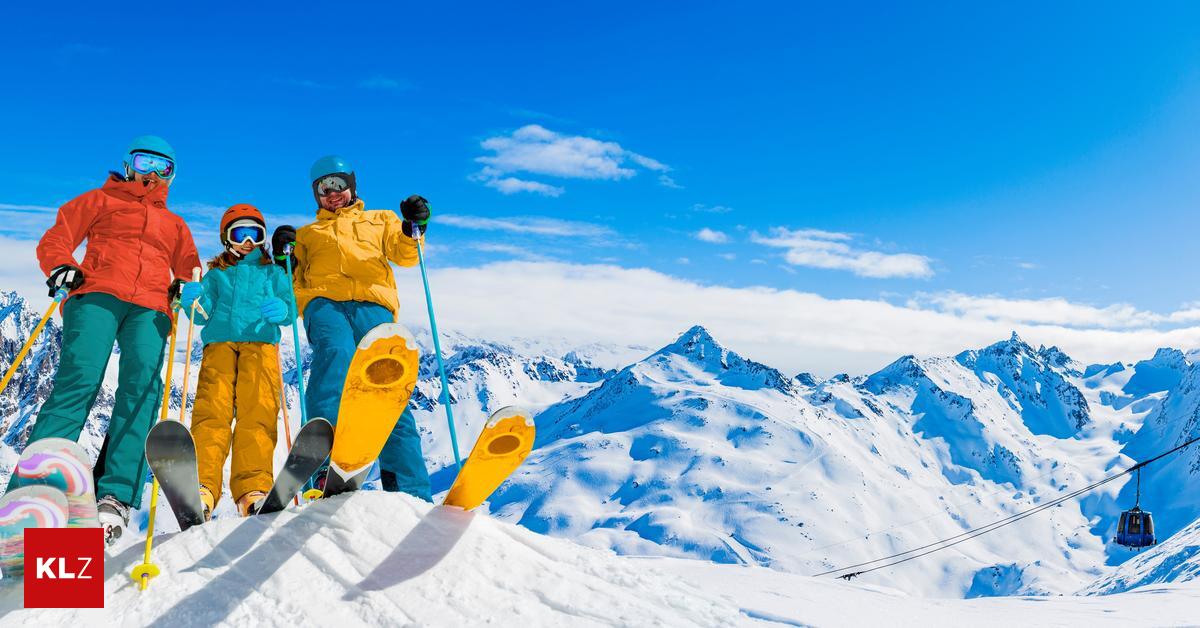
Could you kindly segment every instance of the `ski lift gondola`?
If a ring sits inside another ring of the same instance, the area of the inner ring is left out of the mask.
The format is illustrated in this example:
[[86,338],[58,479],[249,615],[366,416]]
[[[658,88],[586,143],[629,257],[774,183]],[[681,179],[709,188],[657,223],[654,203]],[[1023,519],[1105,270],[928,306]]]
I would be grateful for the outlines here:
[[1118,544],[1130,548],[1139,549],[1156,544],[1152,514],[1140,508],[1140,468],[1136,471],[1137,477],[1135,507],[1122,513],[1119,520],[1117,533],[1114,541]]

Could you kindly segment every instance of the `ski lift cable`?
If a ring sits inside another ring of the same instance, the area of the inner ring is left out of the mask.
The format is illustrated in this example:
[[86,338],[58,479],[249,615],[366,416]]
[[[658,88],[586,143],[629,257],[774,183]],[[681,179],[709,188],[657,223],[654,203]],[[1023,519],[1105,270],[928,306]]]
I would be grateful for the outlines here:
[[1128,471],[1123,471],[1072,492],[1036,506],[982,526],[971,529],[957,535],[949,537],[915,548],[873,560],[826,571],[813,576],[821,576],[845,571],[886,561],[918,552],[957,540],[968,540],[962,537],[973,538],[979,534],[988,532],[1026,516],[1057,505],[1093,490],[1106,483],[1125,475]]
[[[1025,511],[1009,519],[999,521],[992,525],[973,531],[963,538],[949,542],[945,542],[958,537],[952,537],[941,542],[940,546],[882,565],[859,571],[848,573],[838,576],[846,579],[894,566],[952,547],[1019,521],[1049,508],[1055,507],[1072,498],[1083,494],[1097,486],[1093,486],[1086,489],[1081,489],[1070,496],[1041,505],[1037,508]],[[1098,486],[1112,481],[1125,474],[1118,474],[1100,481]],[[848,568],[844,568],[836,571],[843,571]]]
[[[838,577],[847,579],[863,574],[893,566],[945,549],[1003,527],[1049,508],[1056,506],[1095,489],[1102,485],[1134,472],[1150,464],[1188,447],[1200,441],[1200,435],[1143,462],[1138,463],[1118,473],[1051,501],[980,527],[923,546],[870,561],[826,571],[814,575],[814,577],[839,573],[905,556],[907,557],[900,560],[861,571],[846,573]],[[906,555],[922,552],[912,556]]]
[[[887,528],[869,531],[864,534],[807,550],[798,556],[806,556],[819,551],[852,543],[868,540],[872,536],[883,534],[908,527],[945,514],[945,511],[936,511],[919,518],[893,525]],[[1014,489],[1002,487],[987,493],[978,493],[974,495],[977,504],[982,499],[991,497],[1003,493],[1012,493]],[[1057,472],[1055,467],[1043,473],[1026,479],[1027,484],[1047,477]],[[962,510],[964,506],[971,501],[967,499],[963,499],[947,504],[957,510]]]

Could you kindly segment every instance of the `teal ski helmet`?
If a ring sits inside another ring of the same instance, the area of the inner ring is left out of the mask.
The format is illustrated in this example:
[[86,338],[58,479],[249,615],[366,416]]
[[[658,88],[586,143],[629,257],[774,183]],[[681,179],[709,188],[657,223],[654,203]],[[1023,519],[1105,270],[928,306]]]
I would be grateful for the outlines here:
[[356,179],[353,167],[347,159],[337,155],[327,155],[314,162],[310,169],[310,181],[315,198],[319,201],[318,183],[329,176],[342,180],[350,191],[353,199],[357,201],[356,188]]
[[143,135],[135,138],[131,141],[124,155],[123,162],[128,173],[131,167],[131,155],[136,152],[141,152],[159,155],[168,159],[174,164],[176,160],[175,152],[172,146],[160,137],[151,135]]

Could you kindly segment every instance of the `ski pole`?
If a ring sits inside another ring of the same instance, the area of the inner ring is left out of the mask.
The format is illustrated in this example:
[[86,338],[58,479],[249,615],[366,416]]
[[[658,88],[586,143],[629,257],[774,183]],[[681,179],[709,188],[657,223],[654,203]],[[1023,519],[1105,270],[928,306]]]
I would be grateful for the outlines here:
[[423,254],[423,236],[420,226],[413,222],[412,227],[413,236],[416,242],[421,273],[427,305],[436,359],[438,364],[442,388],[442,400],[447,418],[456,468],[461,468],[461,461],[454,422],[450,402],[449,385],[441,350],[440,343]]
[[[190,383],[189,376],[192,348],[194,327],[194,318],[197,312],[199,299],[195,299],[190,306],[190,313],[188,323],[187,342],[185,350],[186,354],[183,375],[181,406],[179,414],[179,422],[188,427],[188,423],[184,421],[187,404],[187,396]],[[201,278],[201,268],[195,267],[192,273],[192,282],[198,282]]]
[[35,327],[31,334],[14,359],[12,363],[0,382],[0,394],[4,391],[21,363],[31,348],[34,342],[52,315],[54,310],[63,300],[67,295],[67,290],[59,288],[55,294],[52,302],[41,319]]
[[[288,416],[286,387],[283,376],[282,363],[282,359],[277,350],[277,359],[279,364],[280,382],[281,411],[285,430],[285,437],[288,450],[290,452],[293,444],[290,432],[290,424]],[[293,498],[295,504],[299,506],[299,497],[294,495]]]
[[293,280],[292,257],[292,252],[294,248],[294,243],[289,243],[285,248],[284,253],[286,257],[286,269],[288,280],[288,284],[292,291],[292,301],[290,305],[292,313],[292,331],[297,365],[296,376],[301,414],[301,426],[305,425],[308,421],[305,395],[302,352],[298,330],[299,318]]
[[[292,328],[294,349],[296,354],[296,379],[298,391],[298,402],[301,414],[301,427],[307,424],[308,420],[304,382],[302,349],[300,344],[299,331],[299,315],[294,283],[292,263],[292,255],[294,248],[294,241],[285,246],[281,256],[285,261],[285,266],[289,287],[292,292],[292,298],[290,306],[292,314]],[[305,483],[303,493],[307,498],[314,489],[311,476]],[[281,385],[282,383],[282,367],[281,369]],[[284,394],[286,406],[286,392]],[[296,504],[300,502],[295,498]]]
[[[143,563],[135,567],[131,573],[131,577],[138,582],[139,590],[145,590],[148,586],[149,580],[160,574],[159,568],[151,562],[151,557],[159,488],[157,476],[153,476],[151,499],[148,516],[146,537]],[[174,308],[171,318],[170,340],[168,349],[165,381],[159,421],[168,419],[170,393],[172,382],[172,374],[176,345],[178,316],[180,312],[179,308]]]

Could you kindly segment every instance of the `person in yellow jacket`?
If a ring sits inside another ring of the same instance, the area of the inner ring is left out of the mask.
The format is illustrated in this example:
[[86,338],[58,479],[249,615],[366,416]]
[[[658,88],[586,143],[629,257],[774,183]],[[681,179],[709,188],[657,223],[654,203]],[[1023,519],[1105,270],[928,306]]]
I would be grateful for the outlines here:
[[221,218],[220,235],[226,250],[208,263],[209,271],[200,282],[184,283],[180,300],[183,311],[192,313],[192,303],[199,303],[194,322],[204,325],[202,336],[204,348],[193,410],[192,434],[195,441],[201,494],[207,520],[221,495],[223,468],[232,451],[230,491],[243,517],[253,512],[255,503],[264,498],[274,482],[273,455],[276,444],[281,385],[278,354],[279,326],[292,323],[292,291],[285,272],[273,264],[266,248],[266,226],[261,212],[249,204],[236,204]]
[[[313,193],[318,205],[316,221],[297,230],[285,225],[276,229],[271,246],[277,256],[292,243],[295,296],[313,355],[310,377],[305,397],[309,417],[323,417],[336,425],[343,385],[358,342],[376,325],[395,322],[399,308],[396,284],[389,262],[410,268],[419,262],[413,226],[417,225],[423,233],[430,214],[426,199],[415,195],[401,203],[402,217],[390,210],[364,210],[365,203],[357,197],[355,171],[344,158],[330,155],[315,162],[310,172]],[[400,415],[379,457],[380,477],[383,490],[405,492],[430,502],[430,484],[413,415],[407,407]],[[323,488],[323,469],[313,477],[317,488]]]

